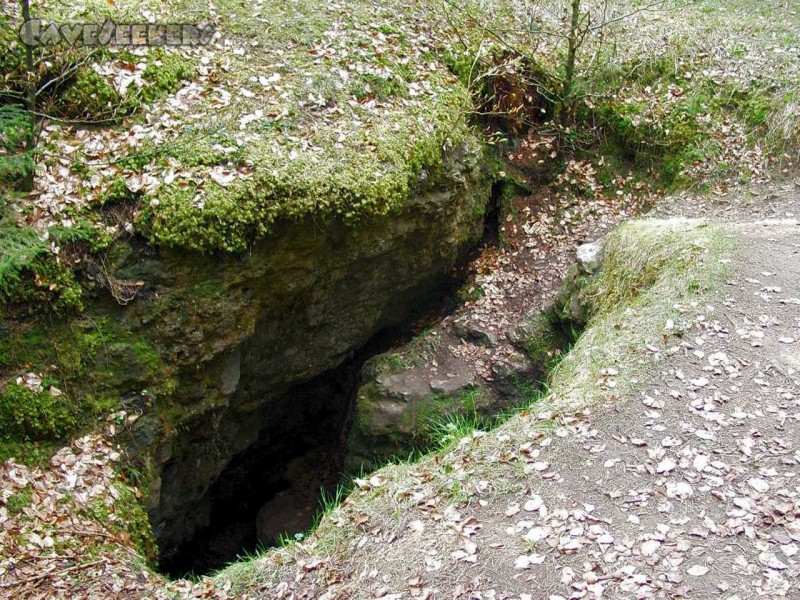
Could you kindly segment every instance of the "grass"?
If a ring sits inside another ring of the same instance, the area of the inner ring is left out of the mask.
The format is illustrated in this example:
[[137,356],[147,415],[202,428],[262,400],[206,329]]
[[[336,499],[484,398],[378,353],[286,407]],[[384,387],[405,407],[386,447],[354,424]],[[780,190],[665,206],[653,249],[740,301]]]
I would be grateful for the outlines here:
[[432,420],[429,427],[429,434],[433,440],[432,446],[438,451],[445,452],[459,443],[462,439],[471,437],[476,432],[480,432],[492,428],[494,419],[482,416],[475,412],[470,413],[459,413],[447,416],[442,416]]
[[[796,168],[800,157],[800,115],[797,92],[800,87],[797,49],[800,44],[800,16],[795,5],[784,3],[757,6],[742,0],[712,0],[698,4],[668,1],[654,10],[644,10],[589,33],[579,54],[578,86],[585,99],[581,104],[578,131],[563,137],[591,154],[598,151],[597,140],[612,142],[600,151],[621,156],[651,182],[654,175],[663,187],[683,187],[705,183],[742,183],[762,176],[765,172]],[[562,54],[558,36],[537,41],[535,59],[557,71]],[[582,10],[596,18],[607,10],[622,15],[642,6],[624,1],[606,2],[584,0]],[[558,31],[560,24],[549,15],[561,14],[558,2],[543,0],[540,17],[545,25]]]
[[[351,477],[347,483],[338,485],[333,492],[329,492],[324,489],[320,489],[319,506],[313,517],[312,525],[307,532],[296,533],[291,535],[285,532],[281,532],[278,536],[278,541],[277,546],[281,548],[287,548],[293,544],[301,542],[315,531],[323,519],[337,509],[348,495],[349,491],[353,489],[355,477]],[[265,547],[261,552],[268,551]]]
[[[668,319],[681,320],[681,306],[702,302],[716,291],[728,272],[730,254],[735,246],[734,240],[721,228],[698,221],[676,219],[664,221],[641,220],[624,224],[607,237],[602,273],[582,292],[593,312],[589,325],[570,352],[551,374],[551,383],[561,403],[572,405],[589,403],[610,395],[619,396],[625,386],[631,384],[642,359],[638,349],[646,342],[665,348],[664,335],[669,333],[665,326]],[[618,386],[612,390],[598,385],[606,376],[601,371],[608,368],[616,369]]]

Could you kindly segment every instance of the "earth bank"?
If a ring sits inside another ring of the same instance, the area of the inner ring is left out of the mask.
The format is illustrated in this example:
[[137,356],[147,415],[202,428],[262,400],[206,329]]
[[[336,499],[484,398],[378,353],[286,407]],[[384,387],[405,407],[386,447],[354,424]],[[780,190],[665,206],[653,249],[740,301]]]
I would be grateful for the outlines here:
[[[66,384],[58,384],[69,399],[109,405],[114,397],[123,399],[129,450],[149,497],[148,509],[162,560],[167,560],[207,522],[213,507],[208,492],[215,480],[236,455],[261,439],[260,478],[265,488],[281,480],[285,464],[316,442],[312,423],[326,422],[335,437],[343,433],[348,406],[328,406],[324,397],[304,402],[297,386],[339,366],[377,334],[406,322],[446,290],[453,268],[477,242],[483,232],[483,214],[490,197],[491,180],[474,155],[451,156],[448,175],[435,187],[410,199],[406,209],[389,217],[375,218],[355,228],[331,221],[286,223],[244,257],[210,257],[131,243],[115,247],[98,277],[132,287],[136,297],[123,306],[105,296],[87,304],[84,314],[71,320],[9,323],[8,364],[15,366],[51,356],[47,348],[52,338],[80,354],[69,361],[55,353],[53,376],[67,375]],[[328,460],[338,464],[344,449],[333,443]],[[96,336],[91,344],[81,339]]]

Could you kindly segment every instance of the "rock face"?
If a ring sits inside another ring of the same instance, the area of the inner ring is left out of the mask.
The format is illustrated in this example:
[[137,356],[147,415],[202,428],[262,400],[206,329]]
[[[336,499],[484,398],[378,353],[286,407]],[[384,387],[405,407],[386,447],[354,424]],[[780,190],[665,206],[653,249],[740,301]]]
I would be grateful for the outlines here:
[[[128,246],[118,248],[113,259],[115,279],[142,282],[138,298],[126,307],[101,307],[158,351],[166,384],[147,392],[116,390],[129,400],[127,408],[144,411],[130,431],[131,447],[149,470],[149,512],[163,560],[167,558],[208,522],[211,509],[208,490],[230,460],[256,441],[269,447],[277,462],[292,454],[299,444],[314,444],[292,429],[308,418],[331,419],[331,427],[342,427],[342,416],[322,402],[310,407],[290,393],[293,387],[339,365],[378,332],[401,323],[445,284],[455,263],[481,236],[483,211],[490,196],[490,179],[477,169],[474,156],[453,164],[442,185],[413,197],[402,212],[349,227],[333,222],[317,223],[312,220],[282,224],[244,258],[214,257]],[[124,372],[123,362],[109,367]]]
[[[489,373],[483,367],[489,351],[498,352],[503,340],[484,324],[471,318],[469,312],[455,317],[451,325],[440,324],[437,331],[427,334],[428,340],[415,340],[403,347],[372,358],[364,367],[356,397],[354,423],[348,434],[346,468],[356,472],[362,465],[377,466],[393,456],[402,456],[429,443],[429,434],[432,424],[450,416],[462,415],[469,418],[494,416],[512,406],[531,401],[528,394],[536,387],[553,355],[568,345],[573,332],[582,329],[589,317],[584,292],[585,282],[600,269],[602,243],[578,246],[576,261],[569,270],[551,303],[525,316],[507,329],[505,338],[511,348],[503,347],[500,356],[493,356]],[[468,343],[474,351],[466,355],[453,351]]]
[[590,275],[595,273],[600,268],[602,261],[602,256],[603,246],[602,241],[600,241],[580,245],[577,249],[577,260],[580,267],[584,272]]
[[308,460],[294,459],[287,465],[285,479],[289,487],[279,492],[261,507],[256,518],[256,537],[264,546],[278,542],[281,535],[292,536],[298,533],[305,533],[311,528],[315,514],[319,509],[320,489],[317,482],[310,478],[314,465],[308,464]]

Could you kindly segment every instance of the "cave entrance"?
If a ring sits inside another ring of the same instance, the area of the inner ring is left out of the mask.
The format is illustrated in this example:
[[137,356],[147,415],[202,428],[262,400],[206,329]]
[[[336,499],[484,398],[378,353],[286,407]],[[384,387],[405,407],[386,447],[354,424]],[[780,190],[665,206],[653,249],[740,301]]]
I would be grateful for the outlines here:
[[339,485],[347,480],[344,469],[347,436],[361,369],[369,358],[410,341],[418,332],[452,312],[458,304],[456,291],[463,282],[466,269],[455,269],[450,284],[409,310],[411,317],[401,326],[378,333],[362,348],[336,368],[292,388],[280,397],[262,417],[268,424],[250,447],[234,456],[204,497],[210,506],[209,524],[169,556],[161,558],[159,570],[173,577],[199,576],[217,570],[241,557],[280,543],[282,538],[292,538],[309,530],[323,507],[323,495],[334,496]]
[[220,568],[240,557],[279,543],[282,536],[290,537],[309,530],[320,507],[323,492],[333,494],[342,478],[346,424],[361,365],[368,356],[362,351],[339,367],[291,389],[283,398],[281,404],[281,432],[274,428],[263,431],[255,443],[232,459],[206,495],[211,507],[209,524],[170,558],[161,562],[161,570],[172,576],[201,575]]
[[262,549],[280,544],[282,540],[308,532],[324,507],[323,494],[331,498],[348,478],[344,472],[346,441],[361,369],[369,358],[409,341],[423,328],[451,312],[456,305],[452,300],[454,288],[430,302],[425,313],[416,312],[412,324],[380,332],[365,346],[338,367],[290,389],[276,405],[278,426],[270,419],[270,426],[262,431],[255,443],[232,459],[206,494],[206,500],[211,506],[209,523],[173,554],[160,560],[159,570],[173,577],[200,576],[219,569],[243,556],[252,555]]
[[460,261],[444,284],[429,291],[427,295],[410,297],[406,321],[398,326],[378,333],[362,348],[336,368],[292,388],[275,403],[267,414],[253,416],[269,423],[251,446],[233,457],[203,499],[210,507],[208,524],[174,552],[160,560],[160,571],[174,577],[199,576],[217,570],[238,559],[310,530],[323,507],[323,494],[334,495],[339,485],[345,481],[344,465],[348,428],[358,386],[359,373],[367,359],[408,342],[420,331],[453,312],[459,304],[457,292],[469,276],[472,262],[482,250],[497,243],[499,188],[495,188],[484,219],[484,234],[481,243]]

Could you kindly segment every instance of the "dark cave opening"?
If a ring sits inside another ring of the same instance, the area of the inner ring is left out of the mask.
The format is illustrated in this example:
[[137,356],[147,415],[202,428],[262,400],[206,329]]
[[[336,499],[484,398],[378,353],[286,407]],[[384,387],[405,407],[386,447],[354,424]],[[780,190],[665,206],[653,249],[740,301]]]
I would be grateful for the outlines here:
[[174,555],[159,565],[162,571],[173,576],[202,575],[218,569],[242,556],[254,553],[260,548],[277,544],[281,535],[292,536],[310,529],[320,505],[322,491],[333,494],[342,478],[345,426],[360,367],[368,356],[359,353],[339,367],[291,389],[284,398],[292,406],[282,414],[283,434],[272,429],[265,431],[254,444],[233,458],[206,495],[211,503],[210,523]]
[[309,531],[323,507],[323,493],[331,497],[347,478],[344,472],[346,439],[361,368],[368,359],[410,341],[419,332],[454,311],[460,303],[458,291],[470,275],[471,264],[481,250],[496,244],[499,238],[499,206],[503,188],[495,186],[484,216],[483,238],[476,248],[462,259],[443,284],[422,295],[410,296],[406,320],[398,326],[383,330],[372,337],[368,343],[337,367],[290,389],[267,415],[273,426],[266,426],[252,445],[232,458],[204,498],[211,506],[209,522],[188,542],[159,562],[160,571],[175,577],[206,574],[219,569],[243,556],[252,555],[260,549],[276,545],[283,537],[290,538]]

